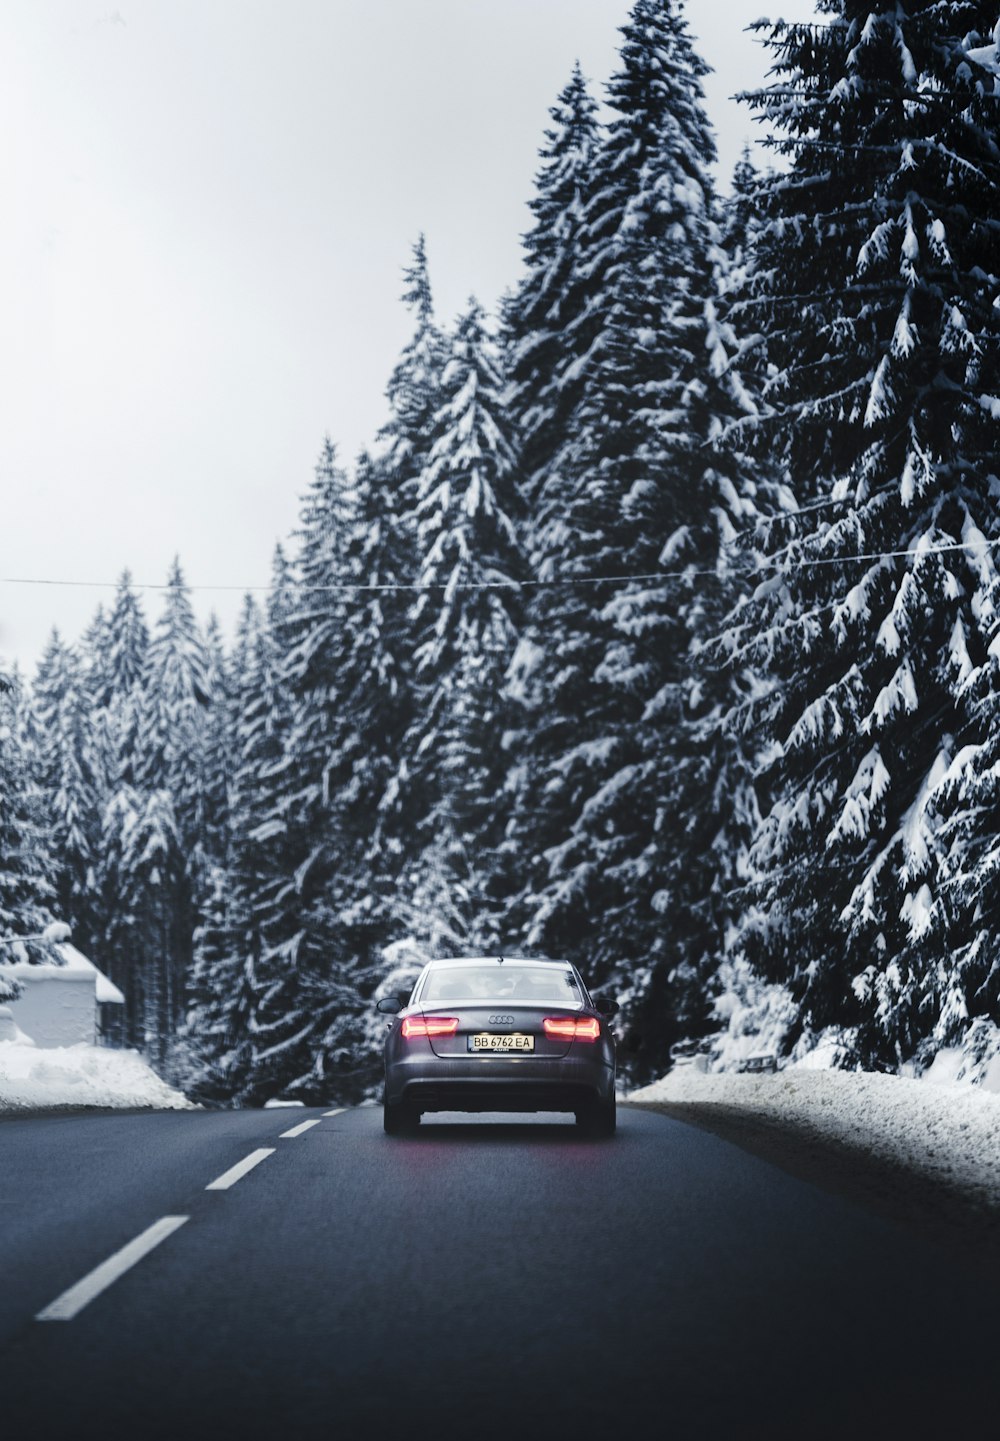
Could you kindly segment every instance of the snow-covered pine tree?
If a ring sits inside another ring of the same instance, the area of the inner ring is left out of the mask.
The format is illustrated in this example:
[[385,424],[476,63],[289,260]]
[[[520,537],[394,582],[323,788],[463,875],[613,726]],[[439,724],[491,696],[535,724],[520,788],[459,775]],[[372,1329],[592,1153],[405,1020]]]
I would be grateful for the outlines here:
[[281,1093],[324,1099],[358,1094],[359,1078],[351,1073],[363,1031],[362,1017],[375,982],[364,959],[343,947],[343,895],[338,886],[356,860],[339,828],[338,788],[344,777],[345,743],[341,684],[349,646],[348,621],[352,585],[358,581],[348,554],[357,516],[357,489],[351,476],[339,465],[333,445],[327,439],[302,508],[296,569],[297,602],[281,623],[287,650],[280,678],[287,691],[288,719],[280,756],[262,772],[269,792],[267,813],[251,833],[252,840],[267,847],[267,872],[260,891],[262,946],[256,973],[257,996],[249,1086],[255,1100]]
[[959,1027],[975,981],[956,970],[951,901],[943,874],[949,860],[937,800],[964,747],[984,737],[972,702],[996,628],[994,545],[1000,537],[995,435],[1000,387],[996,292],[1000,247],[993,215],[1000,191],[995,6],[961,0],[915,0],[905,7],[828,0],[824,24],[767,26],[778,79],[750,99],[771,125],[791,168],[765,182],[754,317],[774,368],[758,444],[784,456],[803,505],[792,524],[774,529],[770,572],[744,617],[742,655],[774,680],[757,714],[758,731],[770,754],[760,785],[767,814],[754,851],[763,917],[749,951],[767,978],[787,982],[799,1003],[803,1044],[824,1027],[846,1028],[845,1056],[871,1065],[899,1063],[927,1038]]
[[[184,988],[191,963],[198,899],[206,882],[207,800],[205,757],[207,719],[212,702],[204,642],[177,559],[171,565],[163,607],[150,639],[143,676],[136,737],[136,787],[141,799],[137,835],[149,835],[154,854],[165,859],[147,863],[141,855],[128,860],[128,870],[137,886],[150,877],[149,914],[135,918],[150,947],[143,955],[146,1034],[165,1023],[168,1032],[157,1037],[156,1054],[161,1060],[183,1013]],[[184,864],[174,865],[174,843]]]
[[71,926],[76,944],[87,954],[93,947],[93,876],[94,848],[100,823],[99,802],[92,773],[88,740],[91,711],[79,652],[65,644],[55,629],[40,660],[28,702],[26,727],[32,783],[37,792],[39,817],[53,861],[54,907]]
[[355,511],[345,555],[346,566],[359,585],[345,616],[344,653],[339,673],[338,726],[330,760],[331,822],[338,837],[339,861],[332,881],[338,894],[342,954],[357,955],[364,971],[378,964],[383,947],[392,940],[400,870],[411,847],[398,802],[398,768],[404,737],[413,719],[413,662],[408,610],[413,596],[406,586],[413,573],[412,528],[406,525],[399,486],[401,471],[386,458],[377,460],[363,452],[355,469]]
[[[281,746],[272,740],[267,693],[275,659],[260,608],[252,595],[247,595],[238,621],[232,655],[227,665],[230,689],[225,714],[228,731],[220,745],[230,759],[231,772],[226,791],[226,845],[221,857],[211,867],[194,937],[194,956],[186,994],[186,1017],[179,1036],[186,1060],[188,1094],[213,1101],[238,1101],[247,1083],[252,1049],[251,1031],[255,1006],[254,965],[260,953],[259,927],[254,926],[254,904],[261,880],[252,832],[262,818],[260,807],[261,773]],[[277,558],[284,574],[284,558],[279,549]]]
[[[760,209],[758,194],[763,179],[752,159],[750,148],[747,144],[733,170],[729,194],[720,198],[720,246],[724,259],[720,282],[720,310],[738,333],[742,324],[740,304],[746,297],[753,270]],[[749,342],[755,349],[763,343],[763,337],[751,335]]]
[[[717,745],[706,729],[715,704],[692,671],[691,648],[718,611],[718,581],[711,579],[721,549],[749,512],[740,458],[721,446],[722,421],[748,404],[730,367],[736,344],[718,314],[718,244],[710,166],[715,154],[700,85],[707,68],[693,49],[681,8],[671,0],[638,0],[623,31],[621,63],[607,90],[613,116],[596,154],[575,266],[585,293],[578,403],[538,492],[534,546],[542,581],[513,678],[527,705],[525,753],[518,777],[517,846],[532,859],[528,889],[519,903],[530,945],[576,958],[596,983],[613,973],[632,989],[633,1010],[649,1038],[648,1064],[660,1064],[672,1037],[706,1024],[707,977],[721,944],[717,844],[729,793],[716,772]],[[703,593],[714,586],[716,600],[707,608]]]
[[228,667],[230,678],[229,735],[225,744],[232,763],[228,794],[228,833],[225,864],[212,867],[210,892],[202,905],[188,994],[188,1013],[182,1032],[193,1092],[210,1099],[236,1102],[253,1094],[253,1067],[257,1033],[258,974],[269,928],[279,925],[282,912],[275,909],[275,896],[282,884],[281,815],[288,787],[288,770],[284,762],[291,706],[282,671],[288,640],[286,625],[297,606],[293,573],[280,544],[274,552],[271,583],[265,615],[251,595],[245,598]]
[[[206,870],[216,870],[226,864],[229,829],[229,802],[233,765],[232,738],[235,721],[235,674],[225,654],[225,645],[219,620],[213,611],[205,628],[204,643],[206,690],[209,702],[204,714],[202,757],[203,761],[202,792],[204,799],[204,822],[202,836]],[[214,881],[206,881],[206,891],[213,889]]]
[[441,376],[448,357],[448,342],[436,322],[427,261],[425,238],[421,235],[414,246],[411,263],[404,271],[403,301],[414,317],[414,332],[395,367],[386,389],[390,417],[378,434],[378,459],[394,474],[393,487],[398,496],[412,501],[412,494],[424,465],[431,440],[432,422],[439,404]]
[[125,995],[125,1031],[130,1042],[143,1048],[157,1068],[167,1064],[177,1022],[182,1012],[185,973],[177,962],[191,947],[190,914],[178,906],[177,898],[183,891],[185,860],[170,793],[162,788],[143,793],[124,782],[117,787],[104,812],[101,842],[101,881],[114,900],[105,899],[108,918],[105,942]]
[[[623,635],[608,653],[620,655],[630,685],[636,673],[653,682],[638,729],[638,747],[648,769],[631,772],[618,802],[625,814],[640,816],[647,773],[657,787],[651,827],[634,826],[631,856],[626,830],[622,841],[629,955],[650,958],[630,975],[628,1010],[635,1030],[646,1039],[631,1067],[636,1081],[663,1073],[672,1041],[716,1031],[724,1011],[722,973],[731,974],[730,951],[745,919],[749,853],[760,819],[754,784],[758,740],[731,723],[749,698],[758,700],[766,683],[758,674],[727,663],[727,617],[752,583],[753,558],[772,517],[786,514],[795,504],[780,467],[770,457],[749,455],[745,437],[757,421],[760,396],[752,360],[761,338],[741,335],[738,306],[753,264],[755,171],[745,155],[735,172],[732,193],[717,203],[718,227],[710,227],[708,257],[713,283],[697,304],[704,307],[688,333],[697,336],[687,367],[687,405],[673,409],[675,455],[669,467],[659,516],[675,526],[658,560],[668,570],[678,567],[680,584],[636,601],[626,592],[607,607]],[[680,504],[672,522],[666,507]],[[655,510],[650,507],[648,529],[653,530]]]
[[193,960],[186,987],[186,1010],[174,1051],[173,1070],[189,1098],[200,1101],[237,1103],[247,1074],[251,1047],[250,1030],[253,1012],[253,973],[240,946],[246,929],[229,871],[219,865],[212,865],[193,938]]
[[552,128],[546,131],[534,196],[529,203],[535,224],[523,239],[525,274],[505,309],[510,394],[508,403],[521,437],[520,467],[528,500],[545,481],[551,460],[565,442],[567,424],[579,402],[587,348],[592,339],[586,326],[588,287],[580,268],[581,244],[598,134],[597,108],[577,62],[570,81],[551,110]]
[[80,645],[90,717],[88,729],[89,763],[100,807],[106,806],[119,784],[136,784],[138,767],[138,730],[150,635],[139,600],[133,589],[130,571],[123,571],[109,615],[100,606]]
[[[691,652],[690,732],[693,743],[689,765],[680,768],[673,806],[685,843],[680,852],[693,860],[694,887],[684,885],[685,870],[679,871],[677,893],[685,926],[680,927],[683,955],[675,972],[666,974],[679,1028],[689,1036],[726,1026],[737,1050],[754,1050],[753,1028],[764,1023],[769,1045],[775,1024],[782,1030],[795,1005],[784,988],[759,982],[740,947],[740,933],[758,919],[747,886],[750,875],[749,853],[761,821],[755,787],[760,739],[745,719],[746,708],[759,706],[769,680],[729,661],[733,647],[732,625],[738,626],[771,525],[784,522],[797,506],[780,463],[748,453],[746,435],[754,432],[760,415],[763,335],[745,331],[745,304],[754,271],[760,177],[746,147],[734,170],[729,194],[719,199],[720,237],[713,320],[711,423],[706,453],[720,487],[719,546],[713,583],[702,581]],[[664,977],[654,972],[642,1012],[656,1011]],[[635,1069],[638,1076],[648,1074],[648,1056],[642,1053]]]
[[100,611],[89,633],[91,637],[89,645],[85,636],[83,647],[84,653],[90,657],[91,690],[95,704],[106,707],[118,699],[134,695],[145,675],[149,642],[149,632],[139,600],[134,591],[131,573],[127,568],[120,577],[110,614],[103,618]]
[[[413,316],[414,330],[385,388],[390,417],[379,431],[374,455],[362,457],[358,469],[358,517],[353,539],[355,569],[362,583],[401,587],[360,595],[351,611],[353,671],[345,683],[355,691],[361,731],[379,728],[382,705],[388,705],[383,738],[375,749],[389,763],[369,844],[372,879],[379,893],[388,886],[394,901],[401,890],[392,878],[415,852],[411,818],[403,813],[408,769],[402,740],[414,716],[413,655],[416,643],[409,618],[413,596],[404,589],[415,581],[420,563],[415,514],[417,490],[434,438],[434,418],[442,402],[442,377],[449,358],[449,342],[436,321],[423,234],[414,247],[410,265],[404,271],[403,301]],[[368,780],[375,781],[376,764]]]
[[[994,565],[996,548],[981,548],[969,532],[973,577],[965,578],[984,637],[991,636],[985,660],[970,671],[961,651],[965,617],[952,633],[952,663],[966,678],[962,693],[971,710],[971,722],[933,803],[940,827],[942,862],[941,900],[932,913],[934,935],[926,976],[916,975],[902,995],[905,1006],[928,997],[935,1026],[917,1048],[917,1059],[923,1062],[942,1046],[962,1042],[967,1052],[995,1048],[1000,1009],[1000,964],[996,958],[1000,923],[995,884],[1000,854],[995,820],[1000,784],[1000,642],[1000,595]],[[995,122],[990,133],[986,118],[1000,113],[1000,22],[989,32],[991,14],[982,4],[970,15],[955,14],[955,22],[971,20],[973,28],[963,38],[969,53],[969,70],[964,76],[985,98],[985,114],[972,109],[967,122],[985,130],[979,161],[979,203],[988,208],[1000,182]],[[975,337],[979,344],[992,346],[991,366],[969,376],[972,394],[994,422],[1000,417],[997,383],[996,299],[987,313],[988,286],[985,282],[979,305],[993,322]],[[999,493],[995,471],[988,472],[989,456],[979,479],[994,506]],[[977,217],[983,241],[991,233],[984,211]],[[965,647],[970,658],[979,659],[980,647]],[[994,240],[993,277],[1000,267]],[[952,229],[961,223],[957,212],[952,219]]]
[[[45,845],[45,832],[38,819],[36,802],[30,787],[22,717],[23,689],[19,675],[0,674],[0,938],[6,943],[18,937],[38,936],[51,921],[53,864]],[[17,943],[0,945],[0,1003],[17,996],[19,987],[3,973],[4,963],[48,959],[47,945]]]
[[83,632],[78,648],[86,671],[89,695],[92,704],[103,703],[103,689],[108,668],[108,658],[110,642],[109,616],[103,604],[99,604],[90,623]]
[[201,851],[205,832],[205,799],[204,756],[206,717],[211,701],[205,642],[197,622],[178,559],[171,565],[161,613],[156,623],[147,652],[138,740],[140,782],[146,791],[164,787],[172,797],[182,842],[189,857]]
[[128,889],[119,884],[124,860],[113,848],[123,838],[122,818],[136,811],[137,739],[149,637],[140,602],[134,591],[129,571],[124,571],[109,614],[100,608],[80,643],[89,715],[86,740],[87,768],[93,782],[98,819],[85,916],[79,922],[81,936],[91,953],[126,997],[126,1038],[133,1044],[142,1044],[144,1029],[141,1006],[132,992],[139,981],[132,949],[119,943],[131,933],[132,918],[128,910]]
[[[405,890],[411,905],[421,896],[422,916],[414,913],[411,933],[426,940],[434,922],[433,909],[445,915],[458,895],[467,898],[455,920],[469,945],[491,946],[504,883],[497,873],[497,853],[504,829],[503,777],[509,762],[503,746],[508,727],[504,677],[517,640],[521,582],[526,570],[517,529],[524,510],[518,482],[512,424],[506,412],[498,351],[487,330],[481,306],[474,299],[458,323],[442,381],[442,399],[434,418],[427,461],[419,480],[413,517],[419,556],[416,580],[421,588],[411,610],[416,690],[413,722],[404,741],[400,778],[401,804],[416,845]],[[433,902],[427,900],[430,877],[441,877]]]

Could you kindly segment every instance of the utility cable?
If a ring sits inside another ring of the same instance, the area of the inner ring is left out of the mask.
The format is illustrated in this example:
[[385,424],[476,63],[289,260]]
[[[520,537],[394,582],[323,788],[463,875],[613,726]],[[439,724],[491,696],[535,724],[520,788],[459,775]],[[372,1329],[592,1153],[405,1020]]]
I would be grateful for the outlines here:
[[[709,578],[724,580],[740,577],[763,579],[769,570],[779,575],[828,566],[845,566],[964,552],[979,556],[1000,546],[1000,537],[992,539],[951,542],[938,545],[849,555],[805,558],[790,562],[777,558],[764,557],[756,565],[743,567],[726,565],[710,568],[685,568],[671,571],[578,577],[570,576],[543,579],[454,582],[450,579],[431,582],[386,582],[382,583],[344,582],[313,584],[293,580],[265,585],[185,584],[129,582],[127,588],[136,591],[168,591],[175,588],[190,592],[218,591],[247,593],[272,593],[278,590],[300,593],[424,592],[436,590],[501,590],[548,589],[570,585],[604,585]],[[0,577],[0,585],[50,586],[101,589],[119,589],[120,581],[85,581],[27,577]]]

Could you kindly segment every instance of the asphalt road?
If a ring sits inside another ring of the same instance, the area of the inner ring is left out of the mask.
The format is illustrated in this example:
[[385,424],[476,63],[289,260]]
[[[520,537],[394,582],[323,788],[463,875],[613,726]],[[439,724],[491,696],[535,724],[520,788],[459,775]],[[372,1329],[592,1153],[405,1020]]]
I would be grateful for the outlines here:
[[[615,1140],[585,1141],[563,1120],[428,1118],[414,1139],[384,1138],[379,1110],[370,1106],[326,1117],[321,1110],[110,1114],[9,1119],[0,1124],[0,1435],[41,1441],[69,1438],[348,1438],[356,1435],[720,1437],[944,1437],[969,1434],[976,1413],[996,1416],[998,1326],[994,1288],[923,1238],[675,1119],[624,1107]],[[169,1234],[67,1319],[39,1320],[101,1265],[169,1216]],[[258,1149],[270,1152],[225,1189],[206,1189]]]

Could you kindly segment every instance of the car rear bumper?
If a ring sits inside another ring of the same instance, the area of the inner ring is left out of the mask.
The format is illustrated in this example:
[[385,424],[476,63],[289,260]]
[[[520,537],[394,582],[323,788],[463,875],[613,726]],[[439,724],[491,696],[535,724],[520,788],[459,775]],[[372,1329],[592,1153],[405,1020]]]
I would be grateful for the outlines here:
[[499,1057],[442,1060],[432,1057],[416,1056],[395,1062],[386,1072],[386,1098],[392,1105],[402,1102],[422,1111],[576,1111],[597,1100],[607,1101],[614,1095],[614,1066],[600,1057],[577,1058],[572,1055],[562,1059],[544,1061]]

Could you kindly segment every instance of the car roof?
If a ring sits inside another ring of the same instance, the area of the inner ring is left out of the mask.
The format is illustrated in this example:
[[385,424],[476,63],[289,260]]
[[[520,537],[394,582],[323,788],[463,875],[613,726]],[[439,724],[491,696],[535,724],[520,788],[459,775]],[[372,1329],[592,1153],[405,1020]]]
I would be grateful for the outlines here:
[[570,962],[563,960],[525,958],[517,956],[502,956],[488,955],[445,958],[438,958],[427,962],[427,968],[446,968],[464,966],[471,964],[487,965],[496,964],[515,964],[529,967],[571,969]]

